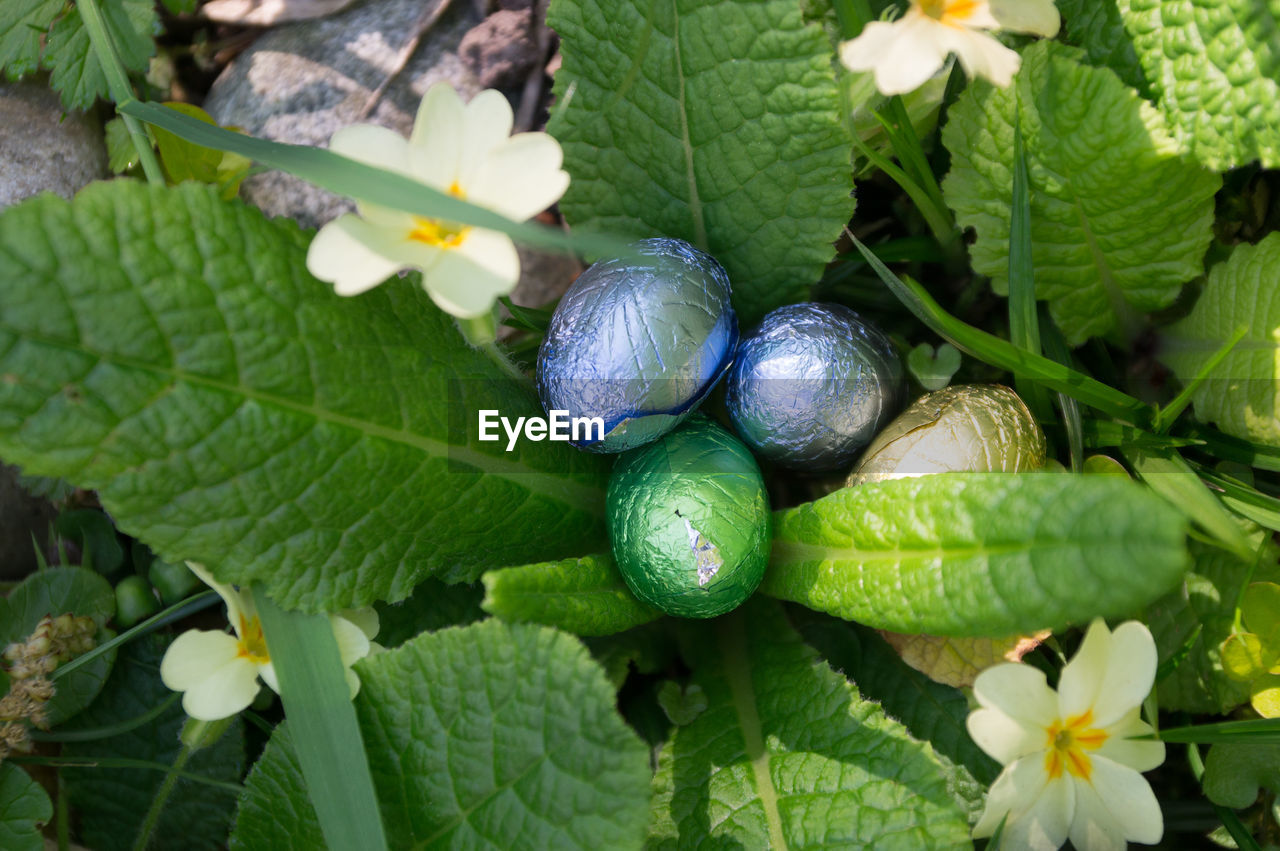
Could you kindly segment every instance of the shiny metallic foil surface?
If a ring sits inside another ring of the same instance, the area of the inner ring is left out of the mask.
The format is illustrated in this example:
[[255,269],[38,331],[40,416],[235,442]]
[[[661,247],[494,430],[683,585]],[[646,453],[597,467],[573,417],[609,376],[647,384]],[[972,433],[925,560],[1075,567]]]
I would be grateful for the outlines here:
[[636,243],[640,259],[600,261],[589,268],[574,283],[557,307],[538,356],[538,391],[545,410],[568,410],[570,417],[600,417],[604,420],[605,441],[580,444],[586,450],[617,453],[648,442],[673,429],[701,402],[728,368],[738,339],[737,319],[730,301],[730,283],[726,272],[712,257],[681,240],[661,238]]
[[1021,472],[1041,469],[1046,461],[1046,441],[1042,430],[1018,394],[1002,385],[957,385],[922,396],[882,431],[868,448],[848,478],[847,485],[947,472]]
[[742,340],[727,381],[729,414],[739,435],[757,454],[787,468],[810,472],[823,472],[849,466],[858,453],[899,409],[905,390],[902,363],[887,336],[850,309],[835,304],[805,303],[782,307],[768,314],[757,329]]
[[614,558],[629,588],[638,598],[670,615],[688,618],[707,618],[726,613],[744,602],[756,589],[764,575],[770,548],[770,508],[761,470],[748,449],[728,431],[699,414],[678,429],[645,446],[619,456],[609,482],[606,500],[608,527]]

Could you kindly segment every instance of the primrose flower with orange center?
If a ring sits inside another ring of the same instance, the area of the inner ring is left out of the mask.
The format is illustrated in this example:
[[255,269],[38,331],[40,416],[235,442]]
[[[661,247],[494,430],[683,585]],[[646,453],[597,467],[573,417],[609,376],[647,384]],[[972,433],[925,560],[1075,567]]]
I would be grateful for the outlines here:
[[[544,132],[511,134],[514,115],[505,97],[497,90],[485,90],[464,105],[449,83],[437,83],[423,96],[410,139],[380,126],[361,124],[342,128],[331,138],[330,149],[347,157],[400,174],[445,193],[521,222],[555,204],[567,187],[570,177],[561,169],[562,152],[557,141]],[[403,269],[421,269],[424,287],[440,308],[463,319],[487,314],[497,297],[512,291],[520,275],[519,259],[511,239],[499,232],[411,214],[357,200],[357,214],[344,214],[321,228],[310,245],[306,266],[315,277],[334,284],[338,295],[358,295]]]
[[1060,18],[1052,0],[912,0],[911,6],[903,16],[892,22],[878,21],[868,23],[858,37],[841,45],[840,56],[842,63],[852,71],[874,71],[877,88],[886,95],[907,93],[919,87],[943,67],[949,53],[954,53],[970,77],[982,77],[1001,87],[1007,87],[1020,66],[1020,55],[1001,44],[986,32],[1001,29],[1052,37],[1058,33]]
[[[213,721],[236,714],[250,705],[260,690],[259,677],[273,689],[278,691],[277,681],[260,620],[252,596],[218,582],[200,565],[188,561],[188,567],[223,598],[234,635],[222,631],[190,630],[179,636],[168,648],[161,664],[161,679],[169,689],[183,692],[183,707],[189,716],[198,720]],[[329,615],[352,698],[359,690],[359,679],[351,669],[354,662],[379,648],[372,641],[379,628],[377,614],[371,609],[357,609]]]
[[1153,686],[1158,654],[1148,628],[1133,620],[1111,632],[1100,618],[1092,623],[1077,654],[1063,669],[1057,693],[1050,689],[1042,672],[1026,664],[1000,664],[979,674],[973,691],[981,707],[970,714],[967,727],[976,744],[1006,767],[989,790],[986,808],[974,830],[974,837],[991,836],[1003,819],[1003,847],[1047,851],[1059,848],[1069,837],[1078,851],[1123,851],[1127,842],[1158,843],[1163,833],[1162,815],[1155,797],[1141,773],[1159,766],[1166,756],[1163,742],[1135,739],[1153,731],[1139,716],[1141,705]]

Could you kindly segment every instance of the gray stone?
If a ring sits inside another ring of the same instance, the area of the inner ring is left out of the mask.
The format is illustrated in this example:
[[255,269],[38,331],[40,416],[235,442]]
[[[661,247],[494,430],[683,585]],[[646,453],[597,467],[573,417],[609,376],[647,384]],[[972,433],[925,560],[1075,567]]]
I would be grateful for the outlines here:
[[[215,83],[203,107],[220,123],[238,126],[257,136],[288,143],[326,146],[333,133],[343,126],[359,122],[380,124],[408,136],[421,97],[433,83],[449,81],[466,101],[483,87],[458,56],[459,45],[466,32],[482,20],[471,3],[455,1],[428,32],[368,115],[360,116],[369,99],[395,68],[402,49],[410,40],[424,6],[423,0],[369,0],[331,17],[282,26],[263,35],[225,70]],[[268,172],[248,179],[241,196],[273,216],[289,216],[313,228],[353,208],[351,202],[281,172]]]
[[65,112],[56,93],[37,81],[0,83],[0,209],[43,191],[51,191],[68,199],[88,183],[106,175],[107,158],[102,128],[97,120],[78,112]]

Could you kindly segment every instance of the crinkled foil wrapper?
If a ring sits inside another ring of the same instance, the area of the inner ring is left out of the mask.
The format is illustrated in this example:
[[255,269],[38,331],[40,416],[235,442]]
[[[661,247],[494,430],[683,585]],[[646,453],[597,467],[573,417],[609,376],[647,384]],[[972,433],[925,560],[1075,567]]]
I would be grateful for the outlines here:
[[733,610],[753,593],[763,577],[769,556],[771,519],[768,498],[760,468],[747,448],[725,429],[698,414],[685,425],[654,442],[621,455],[615,465],[606,497],[608,527],[614,558],[629,588],[638,598],[671,615],[689,618],[712,617]]
[[819,472],[845,468],[900,408],[905,390],[902,364],[888,337],[853,311],[837,304],[806,303],[782,307],[768,314],[757,329],[743,339],[727,380],[729,414],[740,436],[758,454],[790,469]]
[[1020,472],[1041,469],[1046,461],[1046,441],[1042,430],[1020,397],[1012,389],[999,385],[956,385],[922,396],[883,430],[867,449],[847,480],[848,485],[946,472]]
[[728,275],[715,259],[682,240],[647,239],[636,244],[641,259],[601,261],[588,268],[566,293],[554,314],[538,356],[538,390],[545,410],[567,410],[572,417],[602,417],[605,427],[605,441],[581,445],[591,451],[618,452],[646,443],[673,428],[701,402],[729,367],[738,338],[737,318],[730,301],[731,291]]

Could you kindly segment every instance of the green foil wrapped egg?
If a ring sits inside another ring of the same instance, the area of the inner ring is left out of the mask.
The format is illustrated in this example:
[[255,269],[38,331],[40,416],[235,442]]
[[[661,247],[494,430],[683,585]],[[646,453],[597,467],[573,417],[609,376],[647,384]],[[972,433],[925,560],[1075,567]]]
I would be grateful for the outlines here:
[[867,482],[947,472],[1020,472],[1041,469],[1046,461],[1046,441],[1042,430],[1020,397],[1012,389],[999,385],[956,385],[922,396],[899,415],[870,443],[846,482],[851,487]]
[[629,588],[639,599],[671,615],[689,618],[709,618],[731,611],[747,599],[761,582],[768,559],[770,543],[770,509],[762,474],[750,451],[727,430],[699,415],[680,428],[654,442],[621,454],[613,469],[607,492],[608,527],[615,560]]

